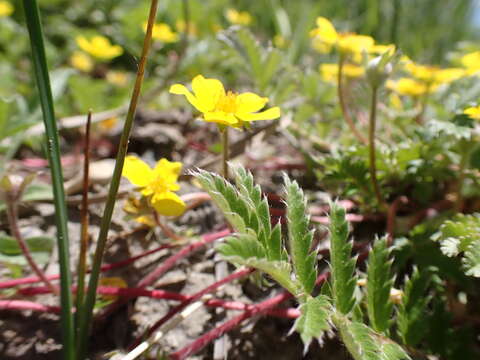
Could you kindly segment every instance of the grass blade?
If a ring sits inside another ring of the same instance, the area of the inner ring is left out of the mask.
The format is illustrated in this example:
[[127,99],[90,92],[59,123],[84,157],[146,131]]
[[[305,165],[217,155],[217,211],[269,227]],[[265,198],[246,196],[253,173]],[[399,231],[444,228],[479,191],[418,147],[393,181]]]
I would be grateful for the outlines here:
[[129,139],[141,90],[148,54],[150,48],[152,36],[152,29],[155,21],[158,4],[158,0],[151,0],[151,4],[145,38],[136,78],[135,84],[121,137],[114,170],[104,211],[100,226],[100,230],[92,266],[85,302],[78,317],[79,321],[78,346],[79,359],[85,359],[87,351],[87,343],[96,297],[96,292],[99,279],[101,263],[102,261],[112,217],[123,169],[125,157],[127,152]]
[[29,34],[32,53],[32,60],[35,72],[47,138],[47,146],[46,150],[51,172],[56,219],[57,235],[57,241],[61,279],[61,318],[64,347],[64,358],[68,360],[75,359],[75,341],[73,315],[72,311],[71,276],[69,265],[69,246],[67,222],[68,218],[63,183],[63,177],[60,159],[60,153],[58,135],[55,118],[53,102],[47,65],[38,5],[36,0],[24,0],[23,3],[26,22]]

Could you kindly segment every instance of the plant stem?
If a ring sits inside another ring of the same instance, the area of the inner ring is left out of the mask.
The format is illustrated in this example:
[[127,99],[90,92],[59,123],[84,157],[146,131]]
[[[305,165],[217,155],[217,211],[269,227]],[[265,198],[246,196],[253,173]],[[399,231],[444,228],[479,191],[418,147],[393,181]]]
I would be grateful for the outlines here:
[[176,235],[173,231],[168,225],[161,221],[159,214],[155,211],[154,212],[154,218],[156,223],[160,228],[166,236],[175,241],[180,241],[185,240],[180,236]]
[[460,145],[461,149],[461,157],[459,167],[459,172],[456,190],[457,195],[455,201],[455,211],[460,212],[463,210],[464,201],[462,193],[464,183],[466,176],[466,169],[470,153],[469,148],[469,144],[465,141],[461,141]]
[[369,139],[368,143],[369,147],[369,164],[370,176],[373,187],[377,201],[380,207],[385,208],[387,207],[381,193],[377,178],[376,163],[376,156],[375,135],[376,125],[377,101],[378,87],[374,86],[372,89],[371,104],[369,122]]
[[362,143],[366,145],[368,144],[367,140],[363,136],[358,130],[355,125],[352,118],[351,118],[347,107],[344,93],[343,88],[343,68],[345,61],[345,56],[340,54],[338,63],[337,86],[337,93],[341,111],[346,122],[355,137]]
[[64,360],[75,360],[75,331],[72,311],[71,276],[69,258],[69,243],[67,221],[68,217],[65,199],[64,185],[60,155],[59,140],[54,111],[52,95],[43,40],[43,35],[38,6],[36,0],[23,0],[24,13],[29,34],[32,53],[32,58],[43,116],[46,133],[47,143],[46,151],[51,171],[54,199],[57,234],[57,242],[61,280],[61,316],[64,356]]
[[79,317],[80,322],[79,327],[78,351],[80,355],[79,359],[82,360],[86,357],[87,349],[87,340],[93,315],[93,309],[95,304],[96,294],[102,260],[106,245],[107,238],[121,177],[128,146],[129,139],[141,90],[148,54],[150,48],[152,35],[152,29],[155,21],[158,3],[158,0],[151,0],[150,9],[142,53],[140,60],[135,83],[120,142],[113,174],[103,216],[101,222],[99,236],[92,266],[92,270],[89,282],[88,289],[83,310]]
[[17,199],[13,198],[11,192],[5,194],[6,205],[6,209],[7,217],[10,229],[12,235],[17,241],[23,254],[34,273],[41,279],[53,294],[58,295],[58,290],[48,279],[45,275],[43,271],[39,268],[32,256],[28,247],[23,237],[20,232],[18,225],[17,219],[18,219]]
[[228,127],[226,127],[221,131],[222,145],[222,161],[223,165],[222,170],[222,174],[225,179],[228,179],[229,175],[228,161],[229,159],[229,140]]
[[90,135],[92,115],[92,110],[89,110],[87,118],[84,149],[83,189],[81,208],[81,224],[80,245],[80,249],[77,272],[76,316],[76,330],[78,335],[79,327],[78,328],[79,323],[78,314],[83,313],[83,310],[79,310],[83,307],[84,302],[85,284],[85,279],[87,263],[87,255],[89,239],[88,228],[89,224],[88,203],[89,174],[90,154]]

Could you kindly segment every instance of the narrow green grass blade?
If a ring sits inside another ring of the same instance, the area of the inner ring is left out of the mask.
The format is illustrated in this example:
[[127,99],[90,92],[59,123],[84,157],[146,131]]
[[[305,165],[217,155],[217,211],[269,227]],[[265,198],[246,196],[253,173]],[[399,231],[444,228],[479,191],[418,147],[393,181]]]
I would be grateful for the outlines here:
[[121,178],[130,135],[141,90],[147,58],[151,43],[153,25],[156,17],[156,13],[158,5],[158,0],[151,0],[151,3],[146,33],[144,40],[143,49],[138,68],[137,75],[130,103],[121,137],[114,170],[104,211],[100,226],[100,230],[93,261],[91,273],[84,305],[77,317],[79,321],[78,332],[78,354],[79,360],[85,359],[87,355],[88,340],[96,297],[101,265],[104,253],[114,208]]
[[60,159],[60,150],[52,97],[43,39],[43,35],[38,6],[36,0],[23,0],[25,18],[29,33],[32,52],[32,58],[43,115],[47,139],[47,155],[51,171],[56,219],[59,260],[61,279],[61,318],[63,338],[64,358],[70,360],[75,360],[75,346],[74,327],[72,309],[71,278],[69,266],[69,246],[67,222],[67,211],[63,184],[64,184]]

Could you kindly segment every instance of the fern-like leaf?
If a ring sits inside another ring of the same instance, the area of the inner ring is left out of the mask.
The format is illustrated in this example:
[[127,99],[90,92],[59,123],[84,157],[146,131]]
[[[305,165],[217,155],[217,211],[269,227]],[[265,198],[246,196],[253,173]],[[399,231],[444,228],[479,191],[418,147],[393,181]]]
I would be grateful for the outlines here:
[[308,348],[313,338],[316,338],[321,344],[324,333],[331,329],[330,321],[332,314],[332,308],[327,296],[320,295],[314,298],[310,297],[299,307],[301,314],[299,318],[295,321],[294,328],[300,335],[304,344],[306,349]]
[[476,239],[469,244],[464,254],[464,258],[462,260],[463,266],[465,270],[466,275],[477,277],[480,277],[480,239]]
[[389,250],[387,246],[387,240],[386,237],[376,240],[374,245],[369,254],[367,273],[367,310],[370,323],[374,330],[381,333],[387,333],[393,305],[389,300],[390,292],[393,282],[393,278],[391,274],[391,266],[392,262],[389,258]]
[[428,322],[426,319],[426,315],[425,311],[431,298],[427,292],[431,282],[431,274],[427,269],[421,273],[415,268],[411,277],[406,279],[403,298],[401,303],[398,309],[397,318],[398,333],[404,344],[411,346],[415,346],[422,340],[425,335]]
[[336,203],[331,203],[330,218],[330,223],[329,227],[331,239],[330,244],[331,262],[330,266],[331,270],[332,292],[336,309],[341,313],[346,315],[351,311],[355,303],[354,293],[356,285],[357,279],[354,273],[355,269],[356,259],[351,257],[352,247],[352,242],[348,242],[348,224],[345,217],[345,209]]
[[284,177],[286,192],[287,215],[289,239],[291,258],[295,271],[296,276],[298,280],[302,285],[304,294],[309,296],[313,290],[317,276],[316,259],[316,251],[312,250],[313,232],[309,228],[309,222],[310,218],[307,211],[305,198],[303,192],[295,181],[292,182],[287,176]]

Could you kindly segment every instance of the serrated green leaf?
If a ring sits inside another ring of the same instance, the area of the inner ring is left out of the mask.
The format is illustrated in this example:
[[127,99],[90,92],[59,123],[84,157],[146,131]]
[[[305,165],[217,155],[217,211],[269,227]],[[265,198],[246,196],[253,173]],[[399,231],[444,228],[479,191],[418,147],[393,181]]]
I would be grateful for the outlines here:
[[411,277],[406,279],[404,289],[404,294],[397,312],[397,328],[398,334],[405,345],[414,346],[418,344],[424,337],[426,333],[426,328],[428,323],[426,309],[431,297],[427,292],[431,282],[431,275],[429,271],[425,270],[421,272],[416,267]]
[[367,292],[366,296],[367,300],[367,311],[371,326],[375,331],[387,334],[393,306],[389,298],[391,289],[393,282],[393,278],[391,274],[391,266],[392,262],[389,258],[389,250],[387,246],[387,237],[376,240],[374,245],[369,254],[367,272]]
[[382,336],[374,332],[374,330],[361,323],[351,321],[343,317],[339,319],[337,316],[336,324],[340,332],[341,337],[350,353],[355,360],[409,360],[411,359],[407,353],[397,344],[390,339]]
[[330,321],[332,313],[332,307],[327,297],[323,295],[320,295],[314,298],[310,296],[305,303],[300,305],[299,309],[301,313],[300,317],[295,321],[294,328],[299,333],[306,348],[310,345],[312,339],[316,338],[321,344],[324,333],[331,329]]
[[351,254],[352,250],[352,242],[348,241],[348,224],[345,217],[345,209],[336,203],[331,203],[330,212],[330,222],[329,226],[330,234],[330,245],[331,261],[330,265],[333,296],[336,309],[346,315],[351,311],[355,303],[354,293],[356,286],[357,278],[354,274],[355,270],[356,258],[352,258]]
[[289,263],[285,261],[271,261],[266,258],[266,252],[262,245],[257,240],[253,234],[249,235],[245,234],[239,234],[236,236],[231,236],[226,238],[224,243],[216,247],[218,252],[228,261],[238,265],[256,268],[268,274],[281,285],[293,294],[297,294],[299,291],[298,287],[291,279],[291,267]]
[[303,192],[295,181],[292,182],[286,175],[284,178],[286,192],[287,216],[289,240],[291,258],[295,271],[296,277],[301,284],[305,295],[310,295],[314,287],[317,275],[316,252],[312,251],[313,233],[309,228],[309,217]]
[[465,270],[466,275],[477,277],[480,277],[480,239],[476,239],[469,244],[465,252],[464,257],[462,260],[462,263]]

